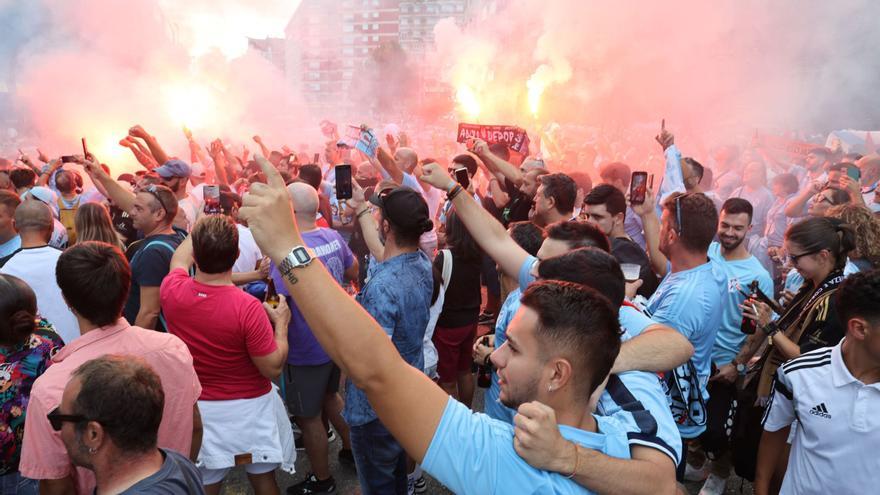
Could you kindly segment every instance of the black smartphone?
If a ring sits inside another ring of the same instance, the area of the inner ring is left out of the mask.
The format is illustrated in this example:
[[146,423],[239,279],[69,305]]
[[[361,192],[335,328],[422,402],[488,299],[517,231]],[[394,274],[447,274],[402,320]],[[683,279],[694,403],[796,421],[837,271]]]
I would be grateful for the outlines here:
[[335,166],[335,174],[336,196],[338,200],[351,199],[353,194],[352,175],[351,165],[345,164]]
[[470,184],[470,180],[467,169],[462,167],[455,169],[455,179],[464,189],[468,189]]
[[631,204],[643,204],[645,201],[647,190],[647,184],[648,176],[647,172],[641,171],[632,172],[630,188],[630,200]]
[[61,162],[64,163],[71,163],[76,162],[76,157],[73,155],[63,155],[65,156],[61,156]]
[[87,138],[83,137],[81,139],[83,151],[83,155],[87,160],[90,156],[90,154],[87,147],[86,139]]
[[204,209],[204,213],[209,215],[214,214],[221,214],[220,197],[219,185],[207,185],[203,188],[205,204]]
[[313,156],[313,164],[319,164],[320,162],[320,155],[319,153],[315,153]]

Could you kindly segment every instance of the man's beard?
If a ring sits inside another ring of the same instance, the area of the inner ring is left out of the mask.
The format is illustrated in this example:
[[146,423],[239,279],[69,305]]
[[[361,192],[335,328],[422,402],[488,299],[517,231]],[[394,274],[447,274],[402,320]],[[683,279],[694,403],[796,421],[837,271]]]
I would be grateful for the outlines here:
[[745,239],[745,235],[741,238],[732,239],[719,236],[719,240],[722,247],[726,250],[731,251],[737,248],[742,244]]
[[506,384],[507,398],[501,401],[502,404],[509,408],[516,410],[520,405],[537,399],[538,384],[539,380],[537,377],[532,377],[530,381],[514,389],[509,381]]

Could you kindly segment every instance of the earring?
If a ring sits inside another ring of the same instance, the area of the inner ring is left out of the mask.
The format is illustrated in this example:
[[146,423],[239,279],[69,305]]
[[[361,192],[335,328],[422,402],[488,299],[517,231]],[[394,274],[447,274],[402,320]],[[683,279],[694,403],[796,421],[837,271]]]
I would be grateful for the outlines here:
[[88,452],[90,453],[88,454],[94,454],[96,453],[96,449],[94,448],[89,448]]
[[552,385],[548,385],[548,393],[553,391]]

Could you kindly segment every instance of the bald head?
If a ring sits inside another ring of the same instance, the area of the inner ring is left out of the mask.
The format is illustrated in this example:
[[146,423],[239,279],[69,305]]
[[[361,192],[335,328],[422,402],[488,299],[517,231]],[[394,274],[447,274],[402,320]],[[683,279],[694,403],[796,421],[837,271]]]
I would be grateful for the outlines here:
[[298,216],[314,219],[317,213],[319,205],[319,200],[317,192],[313,187],[308,184],[301,182],[294,182],[287,186],[288,192],[291,197],[294,208],[294,212]]
[[35,232],[43,232],[50,235],[54,227],[52,213],[48,205],[36,199],[28,199],[20,204],[16,209],[14,219],[16,228],[20,233]]
[[403,170],[408,173],[412,172],[418,162],[418,156],[414,149],[404,147],[398,149],[395,154],[394,158],[398,165]]
[[871,184],[880,178],[880,154],[874,153],[860,158],[856,163],[861,172],[863,184]]

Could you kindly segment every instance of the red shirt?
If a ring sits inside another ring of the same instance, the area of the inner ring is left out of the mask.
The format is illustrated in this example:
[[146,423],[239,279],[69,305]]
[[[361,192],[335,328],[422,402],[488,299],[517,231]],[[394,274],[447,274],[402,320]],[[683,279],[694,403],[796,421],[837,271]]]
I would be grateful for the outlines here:
[[262,376],[250,357],[266,356],[277,349],[272,325],[263,307],[257,299],[234,286],[213,286],[200,283],[189,277],[183,269],[178,268],[170,272],[160,286],[161,309],[169,331],[185,342],[193,357],[193,364],[202,386],[201,400],[228,400],[260,397],[271,390],[271,381]]

